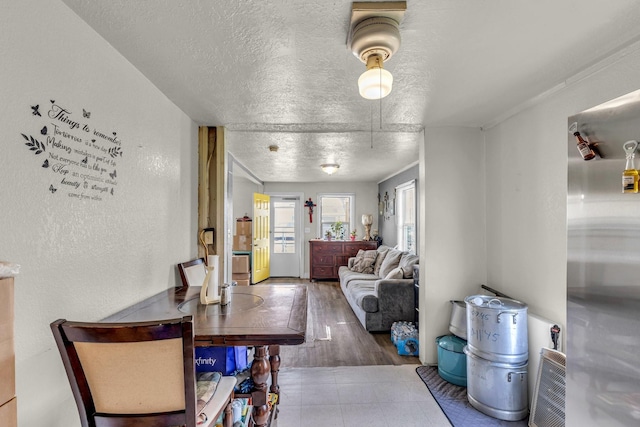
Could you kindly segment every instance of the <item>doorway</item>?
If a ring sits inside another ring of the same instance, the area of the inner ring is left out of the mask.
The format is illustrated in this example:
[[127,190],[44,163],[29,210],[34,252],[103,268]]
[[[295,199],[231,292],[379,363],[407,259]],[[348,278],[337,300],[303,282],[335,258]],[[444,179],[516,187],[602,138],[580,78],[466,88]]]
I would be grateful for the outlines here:
[[271,254],[270,273],[271,277],[300,277],[301,273],[302,249],[302,244],[303,236],[301,228],[301,195],[271,195],[270,229],[271,231]]

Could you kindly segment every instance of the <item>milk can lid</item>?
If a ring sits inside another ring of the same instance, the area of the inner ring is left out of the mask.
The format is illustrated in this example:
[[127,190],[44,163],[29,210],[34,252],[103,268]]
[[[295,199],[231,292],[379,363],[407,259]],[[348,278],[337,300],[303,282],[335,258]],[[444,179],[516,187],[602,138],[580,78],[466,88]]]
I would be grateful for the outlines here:
[[524,303],[513,299],[502,297],[483,295],[473,295],[465,297],[465,301],[468,305],[485,308],[508,310],[519,310],[526,309],[527,305]]

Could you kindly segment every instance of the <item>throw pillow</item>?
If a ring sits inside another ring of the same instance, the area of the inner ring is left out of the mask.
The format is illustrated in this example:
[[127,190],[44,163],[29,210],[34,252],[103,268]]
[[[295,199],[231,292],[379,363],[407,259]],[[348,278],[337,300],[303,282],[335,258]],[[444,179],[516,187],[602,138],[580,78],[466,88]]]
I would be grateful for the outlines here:
[[388,252],[388,248],[384,249],[378,248],[378,254],[374,267],[374,274],[379,277],[381,277],[380,274],[380,268]]
[[399,262],[402,255],[402,252],[395,250],[388,250],[386,255],[380,267],[379,277],[386,277],[389,272],[395,268],[399,266]]
[[399,267],[401,267],[404,273],[404,278],[413,278],[413,266],[419,262],[419,256],[412,254],[404,253],[401,258],[399,263]]
[[359,273],[372,274],[374,270],[374,264],[378,254],[375,250],[368,250],[366,251],[361,249],[356,256],[351,270]]
[[403,277],[403,272],[402,268],[398,267],[396,267],[387,274],[384,278],[385,279],[402,279]]

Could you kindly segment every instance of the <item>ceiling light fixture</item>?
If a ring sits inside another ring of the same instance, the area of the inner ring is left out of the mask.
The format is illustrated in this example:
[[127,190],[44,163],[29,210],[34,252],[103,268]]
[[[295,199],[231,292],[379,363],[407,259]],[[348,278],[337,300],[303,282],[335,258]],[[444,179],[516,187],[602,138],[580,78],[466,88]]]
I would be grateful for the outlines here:
[[383,62],[382,55],[378,54],[373,54],[368,57],[366,62],[367,66],[367,70],[359,77],[358,82],[359,92],[362,97],[366,99],[380,99],[385,97],[392,91],[393,78],[392,74],[383,68]]
[[388,61],[399,48],[401,39],[399,29],[399,25],[406,9],[406,2],[355,2],[352,7],[351,28],[347,43],[353,54],[366,64],[367,70],[358,79],[359,94],[366,99],[380,99],[385,97],[392,91],[393,77],[389,71],[384,69],[384,62]]
[[321,167],[322,171],[330,175],[331,175],[336,172],[339,167],[340,167],[339,164],[333,163],[328,163],[326,164],[322,164]]

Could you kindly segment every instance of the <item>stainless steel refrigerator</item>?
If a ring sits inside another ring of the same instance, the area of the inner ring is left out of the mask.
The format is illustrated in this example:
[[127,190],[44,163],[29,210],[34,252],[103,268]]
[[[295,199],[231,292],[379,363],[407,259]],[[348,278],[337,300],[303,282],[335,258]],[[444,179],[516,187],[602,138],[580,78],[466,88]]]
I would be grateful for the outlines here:
[[[566,426],[640,426],[640,193],[623,193],[623,173],[626,167],[625,141],[640,140],[640,90],[586,111],[568,118],[568,131],[574,122],[581,136],[587,139],[596,155],[594,159],[586,161],[578,150],[577,141],[572,130],[568,132],[568,196],[567,215],[568,243],[567,264],[567,307]],[[634,168],[640,169],[640,152],[635,150]]]

